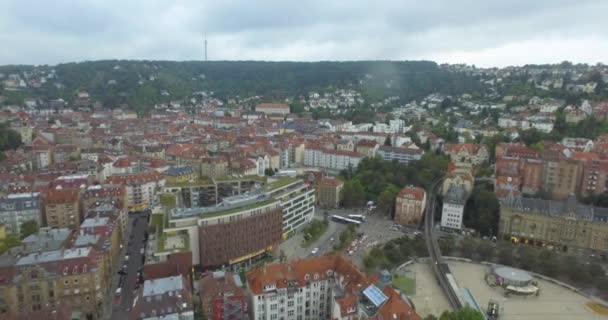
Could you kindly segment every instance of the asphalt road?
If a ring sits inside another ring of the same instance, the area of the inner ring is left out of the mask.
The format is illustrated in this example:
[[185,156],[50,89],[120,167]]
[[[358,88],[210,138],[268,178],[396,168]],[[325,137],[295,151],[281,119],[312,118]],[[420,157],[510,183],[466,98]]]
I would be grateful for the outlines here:
[[[137,273],[143,265],[142,258],[140,251],[145,245],[144,238],[147,228],[149,211],[143,214],[137,213],[131,215],[130,223],[130,234],[126,253],[129,257],[128,261],[123,261],[123,265],[127,263],[127,273],[124,279],[120,300],[120,305],[117,304],[118,300],[114,294],[113,298],[115,301],[111,319],[127,319],[130,311],[133,305],[134,294],[137,278]],[[115,293],[119,281],[114,281],[117,282],[113,284]]]
[[[359,249],[350,256],[356,264],[361,264],[363,258],[373,245],[379,244],[405,235],[399,231],[389,230],[394,223],[386,217],[378,213],[367,214],[368,219],[358,227],[358,232],[362,232],[367,236],[365,241],[359,245]],[[323,255],[332,252],[335,241],[337,241],[341,232],[347,228],[347,225],[335,222],[330,220],[328,229],[317,241],[306,248],[301,247],[303,239],[301,232],[282,243],[280,247],[286,255],[288,260],[298,258],[303,258],[312,256],[311,251],[315,248],[319,249],[317,255]],[[324,218],[324,212],[327,211],[330,216],[334,214],[345,216],[349,214],[366,214],[359,209],[327,209],[316,208],[315,213],[315,218],[320,220]],[[348,250],[344,253],[347,254]]]

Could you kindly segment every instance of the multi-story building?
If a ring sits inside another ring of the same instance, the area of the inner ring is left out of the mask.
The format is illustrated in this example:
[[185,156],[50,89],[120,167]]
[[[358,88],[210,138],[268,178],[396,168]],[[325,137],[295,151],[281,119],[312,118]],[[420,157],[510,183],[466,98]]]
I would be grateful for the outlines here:
[[479,165],[489,160],[489,154],[486,146],[482,144],[464,143],[457,144],[446,144],[442,147],[445,154],[450,156],[452,162],[469,162],[475,165]]
[[351,151],[335,150],[313,147],[306,147],[304,154],[304,166],[317,167],[337,171],[348,169],[349,167],[356,168],[363,157],[361,154]]
[[109,285],[105,281],[107,272],[99,263],[99,255],[93,248],[64,249],[32,253],[18,258],[15,265],[16,273],[6,285],[13,287],[11,300],[16,302],[9,307],[16,313],[20,314],[40,310],[44,307],[53,306],[62,303],[92,319],[100,319],[103,315],[102,307],[106,301],[106,291]]
[[143,172],[128,174],[119,174],[108,177],[107,182],[111,184],[123,185],[126,186],[127,194],[127,201],[126,206],[129,211],[142,211],[150,208],[156,204],[156,190],[164,186],[165,180],[160,173],[153,171],[145,171]]
[[365,140],[358,140],[355,146],[355,151],[365,156],[370,157],[374,157],[379,147],[379,143],[373,140],[367,140],[363,139]]
[[39,170],[47,168],[51,164],[52,158],[52,150],[50,146],[46,145],[33,145],[31,146],[33,158],[32,162],[35,169]]
[[35,221],[39,227],[42,225],[41,207],[41,199],[39,193],[20,193],[18,194],[9,194],[6,198],[0,199],[0,223],[5,225],[5,230],[7,234],[15,234],[19,235],[21,232],[21,224],[27,221]]
[[190,181],[195,179],[198,177],[198,173],[190,166],[173,166],[166,169],[163,173],[167,183],[181,183]]
[[300,179],[285,177],[271,182],[266,186],[266,195],[280,201],[280,205],[283,213],[282,219],[283,225],[282,235],[284,239],[291,237],[302,227],[313,219],[315,207],[315,191],[314,187]]
[[344,183],[340,180],[336,178],[330,177],[322,177],[319,181],[317,185],[317,192],[316,196],[318,205],[323,208],[337,208],[340,206],[341,194]]
[[552,199],[565,199],[571,195],[577,194],[582,168],[578,161],[563,158],[561,159],[545,159],[543,165],[543,191],[547,193]]
[[179,276],[165,278],[146,280],[135,296],[133,308],[130,313],[129,319],[169,319],[190,320],[194,320],[194,308],[192,298],[192,290],[188,281],[184,278]]
[[251,294],[250,306],[253,320],[302,319],[314,320],[327,319],[345,320],[350,319],[402,319],[421,320],[411,305],[390,285],[375,285],[371,277],[358,270],[356,266],[345,257],[338,255],[315,257],[285,263],[269,264],[253,270],[247,275],[247,281]]
[[229,172],[229,161],[224,157],[207,157],[209,158],[202,159],[200,165],[201,176],[211,178],[217,178],[224,177],[228,176]]
[[257,112],[261,112],[267,115],[280,115],[284,116],[290,113],[290,109],[288,104],[284,103],[260,103],[256,105],[255,110]]
[[581,162],[582,166],[580,195],[584,197],[594,195],[602,194],[608,190],[608,161],[602,160],[589,159],[589,160]]
[[55,228],[65,228],[74,229],[78,227],[82,220],[82,216],[80,198],[80,189],[49,189],[44,200],[44,211],[46,219],[46,225]]
[[126,187],[122,185],[102,184],[104,185],[94,185],[87,187],[87,188],[83,195],[83,206],[88,207],[97,203],[108,201],[112,202],[113,201],[117,204],[122,207],[126,206],[127,200],[127,196]]
[[32,234],[22,240],[19,249],[19,253],[23,255],[25,254],[36,253],[59,250],[68,246],[68,243],[74,231],[66,228],[59,229],[44,227],[39,229],[38,233]]
[[177,198],[177,205],[180,207],[191,208],[213,206],[221,202],[224,197],[229,197],[242,194],[253,190],[265,179],[255,176],[250,177],[209,179],[203,178],[190,181],[167,183],[164,188],[164,192],[174,194]]
[[463,229],[462,228],[462,224],[464,209],[466,201],[466,193],[464,189],[461,185],[452,185],[446,194],[443,200],[442,214],[441,218],[441,222],[440,226],[444,228],[459,230]]
[[200,280],[200,298],[203,311],[207,319],[212,320],[223,320],[227,319],[236,320],[248,320],[249,318],[247,295],[243,288],[238,284],[241,284],[241,280],[234,277],[239,277],[238,275],[230,272],[219,271],[209,274]]
[[279,201],[260,194],[226,197],[221,204],[213,207],[189,208],[176,208],[169,212],[168,223],[163,229],[163,234],[157,237],[157,247],[164,248],[170,252],[175,249],[167,245],[169,234],[173,237],[182,236],[183,240],[188,242],[188,246],[192,252],[193,264],[205,267],[214,267],[247,263],[275,248],[281,240],[283,226],[282,211]]
[[402,225],[418,225],[422,219],[426,205],[426,193],[424,189],[419,187],[407,186],[402,189],[396,198],[395,211],[395,222]]
[[408,163],[420,160],[425,152],[421,149],[407,148],[400,147],[382,146],[377,150],[377,155],[382,159],[387,161],[391,161],[395,160],[401,163]]
[[577,202],[574,196],[569,197],[565,200],[559,201],[517,197],[511,193],[500,199],[501,203],[499,229],[499,236],[503,238],[530,244],[557,246],[564,250],[572,248],[579,248],[595,250],[605,252],[608,248],[608,209],[583,205]]

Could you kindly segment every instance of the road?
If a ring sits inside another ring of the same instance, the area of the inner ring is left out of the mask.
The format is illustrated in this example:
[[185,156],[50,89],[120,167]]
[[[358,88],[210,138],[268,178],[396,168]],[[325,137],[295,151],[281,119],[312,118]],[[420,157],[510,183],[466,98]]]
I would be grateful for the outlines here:
[[[390,230],[394,222],[385,216],[378,213],[368,214],[366,222],[360,225],[357,231],[366,235],[365,240],[360,243],[351,255],[351,259],[360,266],[364,257],[374,245],[381,244],[404,235],[402,231]],[[315,248],[319,249],[317,255],[322,255],[332,252],[334,244],[339,238],[340,233],[348,227],[344,224],[330,221],[327,230],[317,241],[306,248],[302,248],[303,237],[301,233],[296,234],[295,236],[283,242],[280,247],[285,254],[288,260],[298,258],[304,258],[314,255],[310,252]],[[359,209],[325,209],[317,208],[315,211],[315,218],[321,220],[324,218],[324,214],[327,210],[329,216],[336,214],[337,215],[347,216],[349,214],[366,214]],[[348,254],[349,250],[347,248],[344,253]]]
[[[127,273],[124,279],[120,300],[120,305],[115,304],[112,312],[111,319],[127,319],[133,303],[134,295],[138,272],[143,265],[142,256],[140,252],[145,246],[144,239],[148,224],[149,211],[142,213],[138,213],[130,215],[130,235],[126,253],[129,257],[129,261],[123,261],[123,265],[127,263]],[[115,293],[119,281],[115,281],[113,284]],[[116,303],[117,297],[113,296]]]
[[439,284],[453,309],[457,310],[463,307],[458,294],[449,283],[447,275],[451,273],[447,264],[443,260],[437,240],[433,233],[434,229],[434,215],[436,208],[436,191],[442,180],[438,180],[431,188],[429,192],[425,218],[425,232],[427,247],[431,261],[432,267]]

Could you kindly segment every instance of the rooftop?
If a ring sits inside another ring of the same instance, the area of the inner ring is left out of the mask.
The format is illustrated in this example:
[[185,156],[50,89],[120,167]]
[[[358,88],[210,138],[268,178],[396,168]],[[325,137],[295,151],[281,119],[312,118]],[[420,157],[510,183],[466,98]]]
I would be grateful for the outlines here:
[[182,276],[174,276],[170,277],[157,279],[145,280],[143,288],[143,297],[164,294],[170,292],[179,291],[184,289]]
[[18,266],[22,266],[40,263],[52,262],[71,259],[82,258],[88,256],[91,251],[90,246],[86,248],[80,248],[60,250],[49,251],[40,253],[31,253],[19,259],[16,264]]

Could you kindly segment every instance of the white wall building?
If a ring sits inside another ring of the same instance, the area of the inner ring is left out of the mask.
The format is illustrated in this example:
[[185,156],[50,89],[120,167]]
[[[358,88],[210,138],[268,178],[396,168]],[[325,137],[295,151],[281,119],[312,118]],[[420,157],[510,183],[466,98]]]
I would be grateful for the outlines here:
[[315,167],[339,171],[346,169],[350,166],[356,168],[361,160],[364,156],[356,152],[341,150],[334,150],[315,148],[306,148],[304,155],[304,166]]
[[446,195],[443,203],[441,221],[441,227],[444,228],[460,230],[462,229],[462,224],[464,209],[466,201],[465,196],[465,191],[463,187],[458,185],[451,186]]

